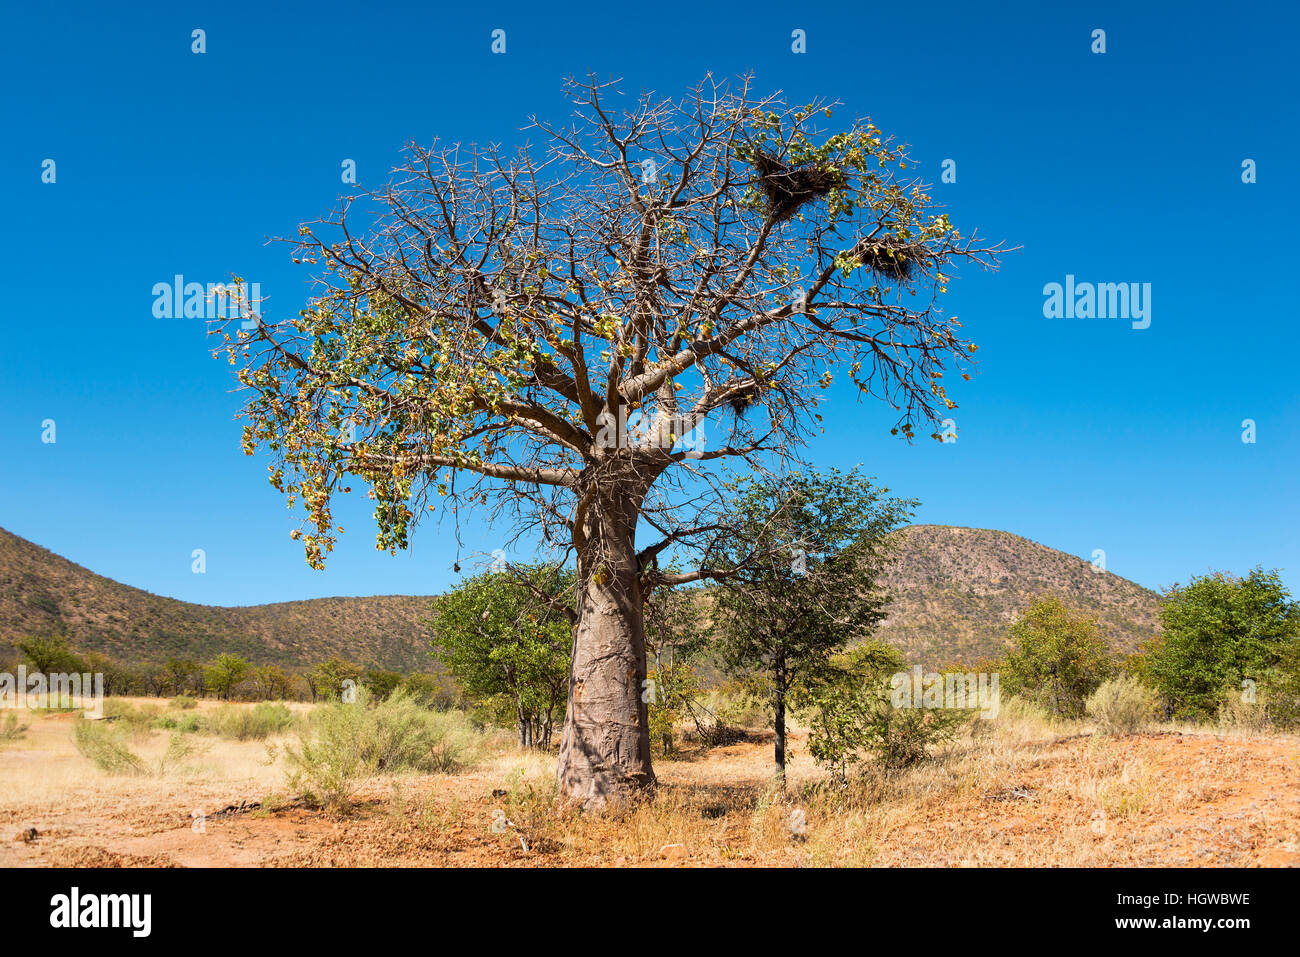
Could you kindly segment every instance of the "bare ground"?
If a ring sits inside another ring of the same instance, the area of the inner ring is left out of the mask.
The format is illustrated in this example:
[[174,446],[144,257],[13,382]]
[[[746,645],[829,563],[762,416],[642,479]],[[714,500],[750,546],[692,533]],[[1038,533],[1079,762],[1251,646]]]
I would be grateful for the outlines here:
[[27,738],[0,751],[0,866],[149,867],[192,866],[796,866],[823,865],[922,866],[1294,866],[1300,863],[1300,743],[1292,737],[1173,732],[1110,739],[1072,729],[1000,728],[961,742],[930,764],[897,777],[875,778],[845,791],[815,786],[821,779],[794,735],[795,761],[785,795],[770,788],[771,743],[762,739],[709,750],[689,750],[655,764],[662,785],[657,798],[616,816],[590,818],[556,804],[550,781],[554,757],[494,748],[473,771],[368,781],[351,815],[334,817],[283,794],[283,776],[260,743],[214,742],[191,768],[156,778],[120,778],[96,770],[71,747],[69,715],[34,716]]

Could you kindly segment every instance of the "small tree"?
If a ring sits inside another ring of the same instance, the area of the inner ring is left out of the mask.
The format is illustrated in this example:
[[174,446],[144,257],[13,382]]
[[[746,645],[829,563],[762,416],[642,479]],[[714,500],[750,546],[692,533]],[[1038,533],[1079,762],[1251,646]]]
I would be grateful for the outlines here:
[[762,480],[749,484],[725,521],[729,534],[719,543],[712,565],[719,570],[723,587],[717,591],[721,660],[726,670],[739,677],[759,671],[769,684],[775,742],[775,766],[779,776],[786,769],[786,700],[797,682],[818,672],[855,637],[865,637],[882,617],[889,598],[874,588],[888,555],[886,536],[910,516],[916,501],[885,497],[889,489],[878,489],[856,471],[793,473],[786,482]]
[[262,665],[253,669],[252,677],[257,690],[258,697],[264,700],[286,699],[294,696],[292,679],[277,665]]
[[247,676],[250,664],[240,656],[228,653],[221,653],[204,671],[206,684],[221,698],[229,701],[233,689]]
[[363,676],[365,669],[360,665],[343,659],[337,656],[332,656],[311,670],[315,690],[313,700],[316,694],[329,701],[337,701],[341,699],[349,685],[354,688]]
[[1108,645],[1100,636],[1096,619],[1070,609],[1054,596],[1043,596],[1033,603],[1010,628],[1011,647],[1001,666],[1003,687],[1010,692],[1032,700],[1056,716],[1074,718],[1084,715],[1086,699],[1114,670]]
[[651,740],[658,743],[664,755],[676,751],[676,725],[689,717],[702,737],[710,732],[703,724],[704,712],[697,702],[701,692],[696,663],[708,650],[709,638],[703,626],[702,617],[707,607],[707,599],[700,589],[679,589],[661,588],[654,591],[647,600],[645,614],[647,653],[647,677],[644,695],[648,705]]
[[375,700],[385,700],[402,684],[403,675],[399,672],[373,667],[366,670],[362,682]]
[[406,675],[401,684],[401,689],[414,700],[427,707],[442,711],[457,707],[459,700],[459,693],[451,679],[442,673],[437,675],[423,672],[416,672]]
[[298,676],[303,683],[313,704],[317,702],[320,693],[319,676],[313,668],[300,673]]
[[1277,572],[1257,568],[1241,579],[1220,571],[1194,579],[1186,586],[1174,584],[1164,595],[1160,611],[1162,634],[1151,644],[1148,660],[1149,675],[1176,715],[1194,719],[1214,718],[1226,692],[1240,693],[1243,680],[1265,681],[1278,663],[1289,640],[1300,635],[1300,607],[1290,597]]
[[98,652],[90,652],[85,655],[82,662],[85,672],[102,675],[104,694],[109,697],[129,694],[132,682],[132,675],[130,670],[108,656]]
[[170,682],[170,674],[164,666],[150,663],[146,663],[137,667],[134,672],[135,679],[144,693],[160,698],[166,691]]
[[190,659],[169,658],[165,666],[168,672],[171,687],[173,692],[178,695],[191,691],[200,692],[203,686],[202,667],[197,661]]
[[925,709],[919,701],[908,707],[894,706],[891,678],[904,669],[903,657],[895,648],[874,639],[840,655],[798,687],[794,700],[809,712],[809,752],[818,764],[827,767],[840,783],[847,782],[850,773],[868,757],[874,758],[885,772],[909,768],[927,758],[931,747],[952,737],[971,716],[970,709],[941,708]]
[[541,566],[488,573],[467,579],[449,594],[435,599],[433,607],[433,647],[437,656],[460,683],[466,695],[484,701],[496,697],[506,702],[517,726],[520,746],[549,748],[555,719],[562,714],[567,688],[571,635],[569,620],[554,609],[553,603],[571,589],[572,575],[552,567]]
[[32,670],[43,674],[80,672],[84,670],[82,660],[69,648],[66,638],[59,636],[35,636],[18,640],[15,645],[23,654]]

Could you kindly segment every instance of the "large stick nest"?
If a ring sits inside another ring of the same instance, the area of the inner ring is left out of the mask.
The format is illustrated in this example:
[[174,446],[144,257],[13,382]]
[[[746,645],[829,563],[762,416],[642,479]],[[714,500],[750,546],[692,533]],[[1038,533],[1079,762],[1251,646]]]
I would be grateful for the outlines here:
[[924,244],[903,241],[893,236],[886,235],[882,237],[867,239],[860,244],[857,254],[865,266],[881,277],[898,282],[905,281],[911,277],[917,264],[924,262],[930,255]]
[[769,217],[776,223],[792,218],[805,204],[825,196],[833,189],[846,185],[845,177],[840,171],[813,164],[795,167],[789,166],[767,152],[755,148],[753,164],[759,176],[758,184],[765,197]]

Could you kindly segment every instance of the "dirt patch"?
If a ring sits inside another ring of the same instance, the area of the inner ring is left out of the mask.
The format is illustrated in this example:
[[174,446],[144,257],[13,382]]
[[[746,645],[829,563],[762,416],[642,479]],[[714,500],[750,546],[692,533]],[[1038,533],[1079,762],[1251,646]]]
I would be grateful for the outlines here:
[[[616,818],[587,818],[546,798],[553,757],[501,754],[482,769],[467,773],[370,782],[350,815],[338,817],[296,804],[260,806],[267,789],[233,783],[122,783],[97,795],[41,809],[0,807],[0,833],[39,832],[35,840],[0,843],[0,866],[147,867],[200,866],[733,866],[864,864],[879,866],[1295,866],[1300,864],[1300,749],[1294,739],[1184,734],[1106,738],[1078,734],[1028,741],[969,743],[906,775],[844,792],[826,788],[796,734],[788,792],[772,790],[770,743],[737,743],[656,762],[661,787],[657,798]],[[189,808],[212,807],[200,822]]]

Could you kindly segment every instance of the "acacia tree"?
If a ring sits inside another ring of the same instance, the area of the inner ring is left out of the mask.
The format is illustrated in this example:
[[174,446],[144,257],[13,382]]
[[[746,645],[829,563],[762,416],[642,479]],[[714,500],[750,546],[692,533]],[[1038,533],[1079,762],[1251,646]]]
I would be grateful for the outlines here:
[[204,671],[206,684],[210,687],[222,698],[229,700],[234,688],[244,680],[248,673],[250,666],[249,662],[237,655],[228,653],[220,653]]
[[890,540],[886,537],[912,514],[916,500],[886,497],[887,489],[876,488],[855,469],[846,474],[837,471],[796,473],[781,481],[768,480],[750,483],[728,513],[729,536],[718,544],[709,564],[728,573],[717,595],[720,638],[718,649],[722,665],[735,676],[759,675],[766,686],[773,718],[775,771],[782,778],[786,768],[786,711],[792,692],[830,669],[831,659],[855,638],[865,638],[884,617],[889,598],[876,584],[889,558]]
[[975,350],[936,304],[960,260],[990,262],[995,251],[959,234],[909,172],[906,154],[868,121],[852,121],[833,134],[823,128],[836,103],[789,106],[776,96],[755,96],[746,77],[726,85],[707,78],[679,101],[644,94],[619,110],[610,105],[615,85],[592,78],[566,85],[576,109],[571,123],[532,122],[540,150],[411,146],[390,184],[343,199],[334,214],[300,228],[296,259],[322,269],[312,299],[298,315],[278,323],[244,314],[224,331],[248,398],[245,451],[270,450],[272,483],[307,510],[301,536],[309,563],[319,567],[337,538],[331,500],[356,478],[369,486],[382,549],[404,548],[417,518],[431,511],[453,520],[469,509],[482,510],[509,545],[522,536],[575,565],[575,594],[562,604],[573,626],[572,664],[558,772],[562,792],[595,807],[654,782],[641,682],[646,678],[642,604],[649,588],[710,578],[709,568],[659,569],[658,557],[667,550],[682,562],[719,530],[714,513],[732,467],[778,469],[791,460],[816,419],[817,396],[842,369],[864,394],[884,398],[898,412],[894,432],[908,437],[951,407],[941,376]]

